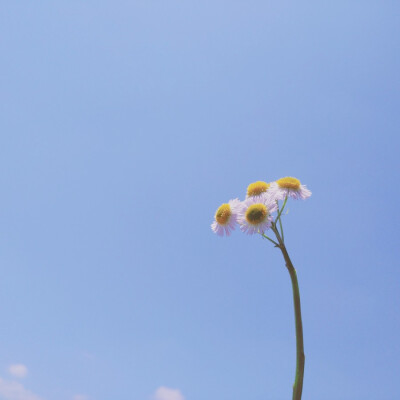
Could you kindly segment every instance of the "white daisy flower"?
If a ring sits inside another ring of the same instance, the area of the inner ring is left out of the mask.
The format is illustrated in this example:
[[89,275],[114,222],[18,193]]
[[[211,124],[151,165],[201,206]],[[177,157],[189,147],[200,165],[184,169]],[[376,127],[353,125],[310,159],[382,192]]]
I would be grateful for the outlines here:
[[262,233],[269,229],[273,220],[272,213],[277,211],[277,205],[274,199],[265,195],[266,196],[251,197],[247,199],[242,203],[243,205],[239,210],[237,219],[241,230],[247,234]]
[[296,199],[296,200],[300,199],[304,200],[311,196],[311,191],[306,188],[306,186],[301,184],[299,180],[293,177],[287,177],[276,180],[278,181],[272,183],[269,191],[272,197],[276,200],[282,200],[286,198],[286,197]]
[[269,183],[262,181],[259,181],[252,183],[248,186],[247,190],[246,199],[249,198],[254,197],[265,196],[268,192],[269,194],[269,189],[271,185]]
[[217,235],[222,236],[224,235],[229,236],[234,229],[237,222],[237,215],[238,211],[242,208],[242,202],[238,199],[234,199],[229,201],[229,203],[222,204],[217,210],[214,218],[215,218],[214,222],[211,224],[211,228]]

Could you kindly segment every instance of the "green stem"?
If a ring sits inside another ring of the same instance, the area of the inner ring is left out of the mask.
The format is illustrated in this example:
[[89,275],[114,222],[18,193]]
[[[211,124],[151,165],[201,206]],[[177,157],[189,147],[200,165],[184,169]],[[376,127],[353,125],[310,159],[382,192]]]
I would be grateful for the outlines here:
[[280,230],[281,232],[282,241],[284,242],[284,235],[282,223],[281,219],[279,219]]
[[279,211],[279,206],[278,205],[278,210],[279,212],[278,213],[277,217],[275,221],[275,227],[278,220],[280,221],[280,218],[283,211],[287,202],[288,197],[286,196],[282,206],[281,210]]
[[280,247],[279,244],[272,239],[267,236],[263,233],[261,234],[263,238],[267,239],[271,242],[277,247]]
[[305,359],[303,337],[303,333],[301,313],[300,296],[299,288],[296,271],[291,261],[285,246],[276,226],[271,226],[276,236],[288,270],[291,278],[293,294],[295,318],[296,342],[296,368],[295,381],[293,385],[293,393],[292,400],[301,400],[303,384],[304,372]]
[[[279,204],[278,199],[276,202],[278,209],[279,222],[280,230],[283,243],[284,241],[284,235],[282,223],[280,216]],[[282,210],[282,212],[285,205],[284,203],[283,205]],[[275,222],[275,227],[276,225],[276,220]]]

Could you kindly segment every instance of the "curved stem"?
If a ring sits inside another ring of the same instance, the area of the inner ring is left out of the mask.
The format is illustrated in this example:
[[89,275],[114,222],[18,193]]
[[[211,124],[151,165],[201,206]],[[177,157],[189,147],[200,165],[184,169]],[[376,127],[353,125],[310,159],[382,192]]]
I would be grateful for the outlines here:
[[295,381],[293,385],[293,393],[292,400],[301,400],[303,384],[305,360],[303,337],[303,333],[301,313],[300,296],[299,288],[296,271],[291,261],[285,246],[276,226],[271,226],[276,236],[288,270],[291,278],[293,294],[295,319],[296,341],[296,368]]

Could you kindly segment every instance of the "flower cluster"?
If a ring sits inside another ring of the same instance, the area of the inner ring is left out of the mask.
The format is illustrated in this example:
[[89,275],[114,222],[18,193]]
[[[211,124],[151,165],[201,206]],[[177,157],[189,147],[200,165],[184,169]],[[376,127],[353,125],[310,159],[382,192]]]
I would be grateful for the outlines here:
[[231,200],[227,203],[221,205],[217,210],[211,227],[214,232],[222,237],[225,233],[228,237],[238,224],[243,232],[250,234],[258,233],[262,234],[271,227],[274,220],[273,213],[278,210],[278,201],[289,198],[298,199],[305,199],[311,196],[311,192],[295,178],[291,177],[286,177],[270,183],[259,181],[250,184],[247,189],[246,199],[243,202],[238,199]]

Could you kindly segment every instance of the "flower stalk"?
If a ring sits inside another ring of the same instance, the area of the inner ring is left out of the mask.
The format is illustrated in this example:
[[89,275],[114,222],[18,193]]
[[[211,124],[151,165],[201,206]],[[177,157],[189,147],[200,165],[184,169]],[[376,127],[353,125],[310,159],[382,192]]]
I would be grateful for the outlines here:
[[305,360],[303,336],[303,332],[301,312],[300,295],[298,281],[296,271],[292,263],[282,238],[276,227],[276,221],[271,228],[274,232],[278,241],[280,249],[284,258],[286,266],[290,275],[292,285],[294,306],[296,339],[296,367],[295,380],[293,386],[293,391],[292,400],[301,400],[303,384]]

